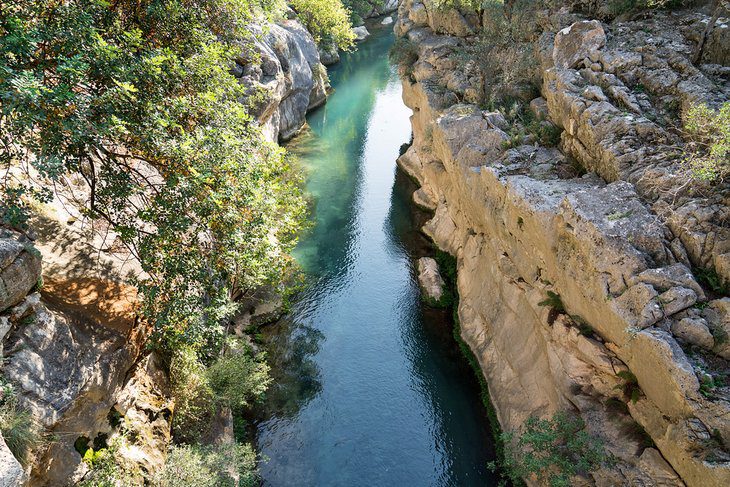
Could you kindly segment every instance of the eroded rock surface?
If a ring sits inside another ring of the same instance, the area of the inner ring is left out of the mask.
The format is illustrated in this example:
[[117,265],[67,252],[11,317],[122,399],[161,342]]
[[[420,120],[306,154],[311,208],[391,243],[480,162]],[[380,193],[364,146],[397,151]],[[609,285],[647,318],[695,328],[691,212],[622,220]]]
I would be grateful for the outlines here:
[[[245,46],[232,71],[247,88],[252,95],[260,95],[255,111],[265,134],[273,141],[290,139],[299,131],[304,124],[307,111],[325,102],[329,85],[325,67],[320,61],[320,52],[312,37],[297,20],[286,20],[276,24],[267,25],[266,32],[256,25],[251,28],[253,35],[253,51],[261,59],[257,62],[250,62],[254,58],[251,46]],[[337,50],[333,53],[326,51],[334,57]]]
[[[730,323],[730,298],[712,300],[691,269],[710,268],[727,281],[730,237],[724,192],[689,192],[681,165],[682,138],[663,124],[667,106],[682,108],[701,101],[714,106],[730,97],[727,79],[692,65],[688,59],[693,49],[689,26],[708,18],[697,12],[655,13],[644,19],[608,24],[561,10],[534,46],[540,55],[541,93],[529,106],[537,119],[562,128],[560,145],[553,149],[534,143],[508,143],[509,124],[500,114],[479,109],[485,78],[463,58],[475,23],[469,15],[453,10],[443,14],[426,2],[404,0],[394,30],[418,46],[418,59],[403,78],[403,99],[412,110],[413,144],[399,160],[399,166],[422,185],[412,198],[435,213],[423,229],[438,246],[457,257],[461,335],[481,363],[502,428],[517,433],[530,415],[546,416],[557,410],[576,410],[619,462],[575,481],[575,485],[730,485],[730,413],[729,388],[711,383],[713,378],[728,373],[726,332]],[[621,371],[631,371],[640,390],[635,403],[623,396]],[[589,171],[585,176],[566,175],[563,169],[572,160]],[[657,446],[649,449],[636,432],[643,428]],[[614,403],[628,403],[622,412],[611,410]]]

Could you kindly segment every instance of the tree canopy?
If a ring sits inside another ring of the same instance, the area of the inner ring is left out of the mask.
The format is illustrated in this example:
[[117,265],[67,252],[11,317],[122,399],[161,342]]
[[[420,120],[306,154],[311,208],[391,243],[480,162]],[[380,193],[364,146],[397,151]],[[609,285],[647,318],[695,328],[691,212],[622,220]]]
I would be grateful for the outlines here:
[[[304,205],[298,179],[280,148],[264,139],[242,103],[245,88],[229,73],[230,61],[241,50],[241,42],[249,36],[244,27],[257,14],[271,13],[275,3],[269,0],[141,0],[133,3],[113,0],[18,0],[0,5],[0,163],[3,175],[1,216],[5,225],[24,226],[29,200],[48,201],[51,187],[62,188],[80,177],[86,185],[85,213],[89,218],[105,220],[147,273],[137,283],[143,295],[143,312],[155,325],[157,343],[169,347],[180,341],[202,350],[214,349],[222,334],[220,320],[234,309],[230,298],[235,289],[244,292],[262,284],[276,283],[289,263],[288,255],[304,217]],[[39,175],[41,179],[20,177],[9,168],[20,167]]]

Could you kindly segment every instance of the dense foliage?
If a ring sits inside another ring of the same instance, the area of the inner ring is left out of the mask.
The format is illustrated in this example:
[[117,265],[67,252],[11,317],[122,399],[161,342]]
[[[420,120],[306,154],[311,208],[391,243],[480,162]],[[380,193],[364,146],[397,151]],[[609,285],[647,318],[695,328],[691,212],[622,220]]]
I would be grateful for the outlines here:
[[[2,215],[4,223],[23,227],[29,199],[48,200],[50,187],[65,189],[83,200],[86,216],[107,222],[122,244],[139,260],[146,275],[139,278],[144,314],[155,326],[157,344],[169,350],[186,343],[205,356],[214,356],[222,336],[221,320],[233,311],[230,297],[234,291],[247,292],[265,283],[276,283],[289,263],[288,255],[303,217],[304,208],[298,181],[279,147],[265,141],[240,102],[245,90],[229,73],[229,60],[241,50],[240,42],[248,37],[244,26],[258,12],[269,12],[273,3],[266,0],[144,0],[136,2],[108,2],[104,0],[71,0],[67,2],[20,0],[0,5],[0,139],[5,176]],[[22,167],[23,171],[7,172],[9,166]]]
[[302,22],[318,44],[327,44],[332,43],[341,49],[348,50],[354,47],[355,36],[350,19],[351,11],[345,7],[340,0],[289,0],[290,4]]
[[587,433],[583,420],[566,412],[558,412],[549,419],[529,418],[525,423],[523,433],[517,437],[508,433],[503,433],[501,438],[505,446],[504,461],[504,471],[516,485],[522,484],[522,479],[535,478],[541,483],[555,487],[566,487],[571,485],[571,477],[577,474],[585,474],[599,467],[607,458],[601,441]]

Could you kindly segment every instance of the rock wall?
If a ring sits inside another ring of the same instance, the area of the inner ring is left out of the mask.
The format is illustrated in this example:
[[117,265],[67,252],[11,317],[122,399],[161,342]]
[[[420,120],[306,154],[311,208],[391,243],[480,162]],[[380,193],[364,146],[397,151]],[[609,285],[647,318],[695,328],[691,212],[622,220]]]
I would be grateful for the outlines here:
[[[136,320],[134,311],[136,292],[121,280],[124,259],[118,260],[95,252],[89,238],[70,223],[64,226],[49,216],[38,215],[34,220],[35,241],[8,230],[0,234],[0,275],[12,277],[13,299],[3,301],[0,311],[2,335],[2,376],[14,384],[20,406],[31,413],[46,438],[52,438],[34,451],[32,463],[25,472],[12,462],[12,454],[3,456],[0,485],[60,486],[71,485],[82,478],[88,468],[76,447],[79,438],[103,444],[120,432],[119,425],[123,421],[128,434],[135,437],[119,455],[151,472],[162,465],[169,440],[170,401],[163,374],[150,365],[150,357],[142,358],[147,327]],[[44,263],[41,279],[41,251]]]
[[[403,99],[412,110],[413,144],[398,162],[421,186],[414,194],[414,202],[435,212],[423,230],[441,247],[457,257],[460,325],[462,336],[480,362],[502,429],[517,433],[530,415],[547,416],[558,410],[573,410],[583,417],[590,432],[601,437],[618,462],[573,481],[575,485],[730,485],[730,404],[727,387],[709,382],[728,373],[727,337],[730,299],[707,292],[689,269],[708,266],[728,280],[725,260],[728,255],[727,202],[721,191],[708,195],[687,194],[679,169],[681,138],[652,120],[666,102],[683,106],[700,100],[714,105],[729,98],[726,70],[719,66],[694,67],[687,61],[693,41],[685,34],[707,18],[698,12],[657,13],[641,21],[608,24],[586,21],[564,9],[534,46],[541,63],[542,96],[530,104],[538,116],[544,116],[563,130],[558,148],[542,147],[531,139],[511,145],[510,125],[501,113],[482,110],[478,105],[485,80],[464,64],[465,48],[479,28],[479,17],[454,10],[443,12],[417,0],[405,0],[400,7],[395,34],[406,37],[417,47],[418,59],[403,75]],[[625,397],[626,381],[618,374],[630,370],[640,390],[634,400]],[[564,168],[577,163],[590,171],[583,177],[566,177]]]
[[265,135],[272,141],[287,140],[293,137],[304,125],[307,111],[320,105],[326,101],[329,84],[325,67],[320,61],[319,51],[311,35],[297,20],[286,20],[276,24],[267,24],[263,27],[253,26],[253,46],[245,45],[240,56],[236,60],[232,72],[247,89],[251,95],[247,103],[254,105],[254,113],[260,122]]

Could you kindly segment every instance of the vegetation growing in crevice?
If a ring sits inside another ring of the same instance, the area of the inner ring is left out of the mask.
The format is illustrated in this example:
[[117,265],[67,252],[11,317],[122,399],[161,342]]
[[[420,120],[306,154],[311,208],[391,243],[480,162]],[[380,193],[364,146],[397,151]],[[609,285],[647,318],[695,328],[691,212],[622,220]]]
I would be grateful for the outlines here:
[[725,102],[717,111],[704,104],[695,105],[689,109],[685,116],[685,128],[689,141],[685,147],[685,158],[692,175],[696,180],[710,183],[719,184],[725,180],[730,172],[730,102]]
[[408,77],[411,83],[415,82],[413,75],[413,67],[418,58],[418,49],[415,43],[409,39],[404,37],[398,37],[395,41],[390,49],[389,54],[390,60],[400,68],[404,76]]
[[627,370],[617,372],[616,376],[622,379],[623,383],[614,387],[616,389],[621,390],[625,399],[630,401],[636,403],[643,393],[638,383],[638,380],[634,374],[628,370]]
[[468,345],[461,336],[461,329],[458,311],[459,299],[457,284],[457,261],[454,256],[436,247],[435,257],[447,288],[452,294],[453,298],[452,303],[453,337],[474,373],[480,387],[480,397],[486,413],[494,441],[496,457],[497,459],[494,465],[494,470],[500,472],[499,468],[504,462],[504,445],[502,439],[502,430],[494,407],[491,400],[488,383],[485,378],[478,360]]
[[564,411],[558,411],[550,419],[528,418],[520,435],[503,433],[501,437],[505,446],[504,469],[508,477],[517,484],[522,484],[522,479],[536,478],[538,482],[555,487],[570,486],[572,477],[579,474],[586,474],[598,468],[609,459],[601,440],[589,433],[584,422],[581,418]]
[[29,412],[25,410],[19,405],[17,395],[13,385],[0,376],[0,432],[11,453],[24,467],[30,463],[33,450],[43,444],[43,437],[41,429]]

